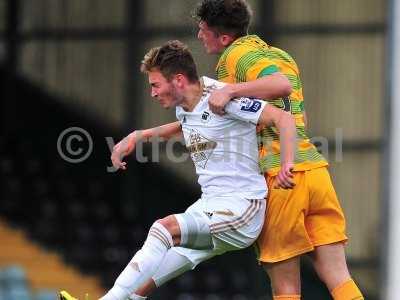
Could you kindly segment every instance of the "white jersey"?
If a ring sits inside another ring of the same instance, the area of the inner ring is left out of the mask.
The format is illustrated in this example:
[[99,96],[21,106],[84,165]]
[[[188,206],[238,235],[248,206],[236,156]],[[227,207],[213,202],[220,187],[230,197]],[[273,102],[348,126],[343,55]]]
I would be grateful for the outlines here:
[[204,85],[203,96],[192,112],[188,112],[178,105],[176,109],[176,115],[181,124],[186,146],[195,165],[198,178],[203,194],[208,195],[228,195],[234,193],[246,198],[261,199],[267,195],[267,188],[264,176],[260,174],[258,163],[258,148],[256,132],[256,125],[266,102],[257,99],[241,98],[230,101],[225,108],[226,114],[221,116],[212,113],[209,108],[208,101],[210,91],[216,88],[221,88],[225,84],[207,77],[202,77]]

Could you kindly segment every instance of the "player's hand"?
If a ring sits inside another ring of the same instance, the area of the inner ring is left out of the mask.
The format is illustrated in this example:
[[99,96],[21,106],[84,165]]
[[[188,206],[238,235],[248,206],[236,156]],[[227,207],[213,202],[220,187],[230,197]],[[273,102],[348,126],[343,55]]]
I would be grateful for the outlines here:
[[210,109],[214,114],[220,115],[224,115],[225,113],[224,108],[226,105],[231,99],[232,98],[230,94],[228,86],[225,86],[225,87],[211,91],[210,96],[208,101]]
[[126,137],[113,147],[113,150],[111,156],[111,160],[114,167],[117,171],[119,169],[126,170],[126,162],[122,161],[124,157],[128,155],[134,150],[135,146],[135,133],[130,135]]
[[286,189],[290,189],[294,188],[295,184],[293,180],[294,176],[293,177],[293,172],[294,164],[292,163],[283,163],[279,172],[277,176],[276,175],[276,180],[274,188],[278,189],[281,188]]

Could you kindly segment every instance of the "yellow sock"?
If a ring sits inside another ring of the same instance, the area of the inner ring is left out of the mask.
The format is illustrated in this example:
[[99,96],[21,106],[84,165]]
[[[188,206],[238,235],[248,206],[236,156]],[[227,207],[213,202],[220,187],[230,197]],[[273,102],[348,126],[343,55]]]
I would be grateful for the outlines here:
[[273,300],[300,300],[301,296],[299,295],[280,295],[276,296],[273,296]]
[[364,300],[364,298],[359,289],[354,281],[350,279],[350,280],[347,281],[341,284],[335,288],[331,291],[331,294],[334,300]]

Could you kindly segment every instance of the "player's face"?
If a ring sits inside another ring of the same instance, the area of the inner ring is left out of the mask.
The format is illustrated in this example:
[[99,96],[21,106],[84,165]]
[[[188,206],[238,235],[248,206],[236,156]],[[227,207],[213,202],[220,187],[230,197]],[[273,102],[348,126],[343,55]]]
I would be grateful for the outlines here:
[[166,109],[177,106],[179,104],[182,97],[179,96],[177,91],[172,80],[170,83],[162,74],[161,72],[157,71],[149,71],[148,74],[149,83],[151,87],[151,96],[156,99],[157,99],[161,106]]
[[206,22],[203,21],[199,22],[199,29],[197,37],[202,42],[205,49],[208,54],[217,54],[221,53],[224,49],[225,47],[222,42],[221,37],[219,34],[214,31],[208,26]]

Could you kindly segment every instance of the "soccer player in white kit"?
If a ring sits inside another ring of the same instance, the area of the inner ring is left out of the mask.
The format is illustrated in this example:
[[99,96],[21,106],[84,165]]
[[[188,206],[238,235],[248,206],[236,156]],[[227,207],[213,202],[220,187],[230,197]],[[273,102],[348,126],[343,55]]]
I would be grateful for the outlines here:
[[[266,203],[267,187],[263,176],[259,172],[256,130],[256,125],[274,125],[281,131],[282,149],[282,159],[287,167],[281,170],[279,186],[284,189],[293,187],[291,169],[293,162],[295,131],[294,119],[290,114],[256,99],[241,98],[230,102],[226,107],[226,114],[222,117],[211,112],[208,105],[209,92],[214,89],[221,88],[224,84],[206,77],[199,78],[190,52],[186,46],[178,41],[170,41],[162,46],[151,49],[146,55],[140,69],[148,75],[152,97],[156,98],[164,108],[176,107],[176,115],[181,124],[186,146],[195,165],[202,191],[201,198],[194,203],[183,213],[170,215],[153,223],[142,247],[134,256],[116,280],[114,285],[101,299],[110,300],[141,299],[146,299],[133,293],[152,277],[158,285],[192,268],[198,264],[215,256],[230,251],[243,249],[254,243],[262,228]],[[170,137],[167,128],[161,128],[132,133],[115,146],[112,155],[113,166],[117,168],[126,169],[126,163],[122,161],[123,157],[132,152],[139,139],[147,139],[155,135],[166,138]],[[75,299],[64,291],[59,294],[61,299],[70,300]],[[173,275],[168,272],[171,268],[176,270]]]

